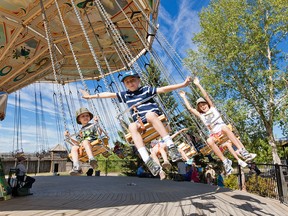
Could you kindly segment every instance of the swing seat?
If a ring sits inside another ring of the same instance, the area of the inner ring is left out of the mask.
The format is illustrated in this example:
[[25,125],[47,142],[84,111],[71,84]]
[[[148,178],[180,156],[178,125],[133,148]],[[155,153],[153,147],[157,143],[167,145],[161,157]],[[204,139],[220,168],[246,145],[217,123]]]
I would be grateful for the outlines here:
[[110,151],[105,151],[107,152],[103,152],[102,155],[106,158],[107,158],[111,155],[112,155]]
[[211,150],[210,146],[206,145],[204,147],[200,149],[201,154],[203,154],[205,156],[210,155],[212,152],[212,148]]
[[[141,135],[145,144],[149,143],[153,140],[159,137],[160,136],[156,130],[153,128],[151,123],[147,123],[145,124],[144,125],[145,129],[142,133]],[[162,115],[158,116],[158,118],[164,125],[168,133],[170,130],[169,125],[166,117],[163,113]],[[125,135],[125,140],[126,138],[127,142],[132,143],[132,137],[131,133],[129,133]]]
[[[215,134],[214,133],[213,138],[216,144],[220,147],[220,146],[230,140],[228,138],[224,133],[218,133],[220,134]],[[233,133],[233,128],[231,124],[228,124],[227,126]]]
[[[108,151],[108,155],[110,153],[109,150],[110,150],[108,146],[108,137],[105,137],[101,139],[98,139],[94,141],[90,144],[92,148],[92,152],[93,156],[96,156],[100,154],[104,154],[105,155]],[[89,159],[86,152],[84,147],[81,146],[79,149],[81,148],[80,153],[81,151],[81,156],[79,153],[79,161],[80,161],[84,163],[88,163],[89,161]],[[72,160],[72,156],[70,152],[69,156],[70,160]],[[102,141],[103,139],[103,143]]]
[[123,149],[118,149],[115,151],[112,152],[117,155],[120,159],[124,159],[125,157]]
[[197,152],[194,147],[189,145],[189,144],[182,142],[184,143],[182,143],[177,147],[181,149],[182,149],[182,150],[188,158],[190,158],[197,154]]
[[[224,152],[228,149],[226,148],[222,148],[221,146],[225,144],[225,143],[230,141],[227,136],[223,133],[218,133],[220,134],[213,134],[213,136],[212,136],[216,145],[219,147],[222,152]],[[206,146],[200,149],[200,151],[204,156],[208,155],[212,153],[212,149],[207,145]],[[232,132],[233,130],[233,128],[231,124],[228,124],[227,126]],[[238,137],[237,137],[238,139],[240,138]]]

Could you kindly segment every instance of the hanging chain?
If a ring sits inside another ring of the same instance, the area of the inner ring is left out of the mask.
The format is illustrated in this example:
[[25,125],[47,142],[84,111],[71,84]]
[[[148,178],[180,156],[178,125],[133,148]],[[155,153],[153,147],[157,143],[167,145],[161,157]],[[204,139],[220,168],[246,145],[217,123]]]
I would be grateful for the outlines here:
[[[142,8],[141,8],[137,2],[138,1],[133,1],[134,3],[141,12],[144,17],[151,27],[156,31],[157,31],[157,33],[160,37],[161,41],[164,41],[170,50],[175,54],[178,59],[182,64],[183,65],[185,65],[182,58],[180,56],[177,52],[170,44],[160,31],[159,31],[157,27],[148,17],[144,12]],[[193,74],[193,71],[190,70],[190,68],[188,68],[192,74]]]
[[[107,67],[109,73],[112,74],[112,71],[109,63],[105,55],[102,47],[99,41],[97,34],[95,32],[91,22],[88,15],[85,9],[85,14],[88,20],[88,22],[92,30],[96,40],[101,52],[103,58]],[[119,103],[117,103],[116,99],[112,98],[112,103],[116,109],[117,114],[118,116],[121,112],[121,109],[119,105]],[[111,86],[109,85],[108,87],[108,83],[104,74],[101,74],[104,80],[104,83],[106,88],[109,87],[109,90],[112,92],[114,92]],[[112,82],[116,83],[116,81],[113,76],[109,76],[112,77]],[[122,122],[120,119],[120,123]],[[116,51],[118,52],[117,49]],[[120,56],[119,57],[120,59]]]
[[[127,57],[128,59],[128,63],[132,63],[133,59],[134,59],[130,51],[119,33],[114,24],[110,18],[104,7],[101,3],[100,0],[95,0],[96,6],[97,6],[99,11],[102,15],[102,16],[105,20],[106,25],[111,31],[116,42],[116,44],[118,44],[125,53],[124,57]],[[137,62],[135,61],[133,65],[135,70],[140,76],[145,84],[149,83],[148,82],[147,78],[143,76],[142,71]]]
[[[51,61],[54,78],[57,84],[57,88],[59,100],[60,101],[61,111],[64,123],[64,129],[66,132],[67,128],[67,122],[65,117],[64,108],[64,104],[62,98],[63,97],[60,97],[61,92],[59,84],[60,83],[58,79],[57,74],[62,74],[58,71],[60,71],[60,65],[56,58],[55,53],[55,47],[53,42],[51,33],[47,23],[48,21],[43,3],[43,0],[40,0],[40,2],[42,13],[43,22],[45,30],[49,53]],[[69,109],[70,118],[72,119],[72,115]],[[72,123],[74,131],[76,131],[74,124]],[[65,91],[65,89],[63,86],[63,90]]]
[[[90,40],[86,31],[82,20],[80,16],[79,12],[76,7],[74,3],[74,0],[71,0],[72,5],[75,13],[80,25],[85,37],[86,41],[88,45],[94,61],[97,66],[98,70],[103,78],[104,76],[104,74],[100,64],[98,60],[92,45]],[[88,88],[84,80],[84,79],[83,75],[81,71],[79,71],[80,77],[83,85],[86,89],[88,92]],[[100,116],[95,106],[92,102],[90,102],[92,105],[93,112],[94,112],[98,115],[96,116]],[[102,127],[106,132],[105,126],[103,125],[101,121],[100,122]],[[104,78],[104,82],[105,86],[108,86],[107,82]]]

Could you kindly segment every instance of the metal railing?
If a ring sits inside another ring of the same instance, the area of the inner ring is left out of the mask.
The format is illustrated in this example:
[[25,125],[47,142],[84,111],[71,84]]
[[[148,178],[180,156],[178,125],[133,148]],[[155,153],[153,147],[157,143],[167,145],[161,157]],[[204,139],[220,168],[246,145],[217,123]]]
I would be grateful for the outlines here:
[[261,196],[277,199],[282,203],[288,204],[288,165],[268,164],[258,164],[252,163],[247,166],[248,167],[242,168],[238,165],[238,173],[239,184],[240,190],[245,190],[248,192],[257,194]]

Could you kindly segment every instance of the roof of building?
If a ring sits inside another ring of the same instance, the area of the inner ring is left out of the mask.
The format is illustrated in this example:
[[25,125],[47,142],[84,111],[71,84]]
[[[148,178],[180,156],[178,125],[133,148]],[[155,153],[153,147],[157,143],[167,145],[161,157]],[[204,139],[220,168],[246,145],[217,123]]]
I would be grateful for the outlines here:
[[65,147],[63,145],[59,144],[58,144],[49,151],[67,151]]

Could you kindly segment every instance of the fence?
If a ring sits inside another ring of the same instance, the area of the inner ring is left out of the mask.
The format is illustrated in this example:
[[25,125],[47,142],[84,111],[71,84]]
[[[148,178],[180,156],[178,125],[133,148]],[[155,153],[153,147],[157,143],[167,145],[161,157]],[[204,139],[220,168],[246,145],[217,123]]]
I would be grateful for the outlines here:
[[283,203],[288,204],[288,189],[287,191],[288,183],[288,165],[268,164],[257,164],[253,163],[248,165],[245,169],[238,166],[238,176],[239,181],[240,189],[246,189],[248,192],[257,194],[261,196],[277,199]]

